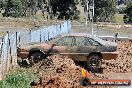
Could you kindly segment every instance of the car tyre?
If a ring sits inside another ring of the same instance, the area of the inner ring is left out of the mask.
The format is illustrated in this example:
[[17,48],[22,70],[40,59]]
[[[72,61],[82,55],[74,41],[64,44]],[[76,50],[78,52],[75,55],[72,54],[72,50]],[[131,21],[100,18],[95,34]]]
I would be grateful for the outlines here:
[[29,62],[30,66],[34,65],[34,64],[39,62],[40,61],[45,58],[45,55],[43,53],[39,52],[34,52],[36,53],[32,53],[29,57]]
[[87,67],[89,69],[93,72],[96,72],[101,68],[102,60],[101,56],[100,56],[96,54],[93,54],[89,55],[86,61]]

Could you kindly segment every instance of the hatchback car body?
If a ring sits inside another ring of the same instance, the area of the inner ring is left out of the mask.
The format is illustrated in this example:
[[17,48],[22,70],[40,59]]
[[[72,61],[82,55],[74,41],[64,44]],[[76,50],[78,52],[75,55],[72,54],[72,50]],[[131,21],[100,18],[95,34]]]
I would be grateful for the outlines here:
[[[116,48],[117,50],[117,46],[116,43],[112,42],[105,41],[101,39],[96,36],[90,35],[91,34],[81,33],[71,33],[67,34],[64,35],[60,36],[59,36],[49,41],[42,43],[34,43],[26,45],[23,47],[19,47],[18,50],[18,57],[22,57],[20,58],[24,59],[28,58],[30,60],[32,59],[34,62],[37,59],[43,58],[52,54],[54,54],[58,53],[67,56],[75,61],[85,61],[90,65],[98,65],[102,63],[98,61],[100,61],[105,60],[116,59],[117,55]],[[33,60],[34,57],[35,60]]]

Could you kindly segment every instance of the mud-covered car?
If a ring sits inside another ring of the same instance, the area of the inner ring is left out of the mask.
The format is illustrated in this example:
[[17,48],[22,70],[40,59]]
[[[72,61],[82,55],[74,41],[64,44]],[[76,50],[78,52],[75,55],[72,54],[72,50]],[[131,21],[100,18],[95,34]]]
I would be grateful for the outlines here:
[[23,47],[19,47],[18,50],[18,57],[21,57],[21,59],[28,59],[28,60],[30,64],[37,63],[38,61],[43,59],[50,55],[58,53],[67,56],[75,61],[85,61],[89,69],[90,68],[96,69],[101,67],[102,61],[103,60],[105,60],[116,59],[117,55],[117,51],[116,53],[117,46],[116,43],[105,41],[101,39],[96,36],[93,36],[89,34],[83,33],[69,33],[71,34],[67,34],[60,36],[59,36],[49,41],[42,43],[34,43],[26,45]]

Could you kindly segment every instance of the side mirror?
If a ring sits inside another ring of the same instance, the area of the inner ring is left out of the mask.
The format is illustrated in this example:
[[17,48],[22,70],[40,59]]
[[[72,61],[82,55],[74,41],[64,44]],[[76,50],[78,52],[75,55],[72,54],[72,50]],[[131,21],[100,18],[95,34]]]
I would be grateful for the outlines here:
[[57,45],[55,44],[57,43],[55,43],[51,45],[51,48]]

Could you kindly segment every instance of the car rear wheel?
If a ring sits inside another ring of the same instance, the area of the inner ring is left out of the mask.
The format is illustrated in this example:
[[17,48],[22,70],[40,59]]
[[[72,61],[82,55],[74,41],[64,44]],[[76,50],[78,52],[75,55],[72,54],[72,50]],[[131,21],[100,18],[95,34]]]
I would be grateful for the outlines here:
[[100,56],[96,54],[92,54],[90,55],[89,55],[86,61],[86,62],[88,69],[90,69],[92,71],[98,71],[99,69],[100,68],[101,68],[102,61],[100,60],[102,59],[101,56]]
[[32,53],[29,57],[29,63],[31,66],[35,64],[36,63],[37,63],[46,57],[45,56],[43,53],[39,52],[34,52],[36,53]]

